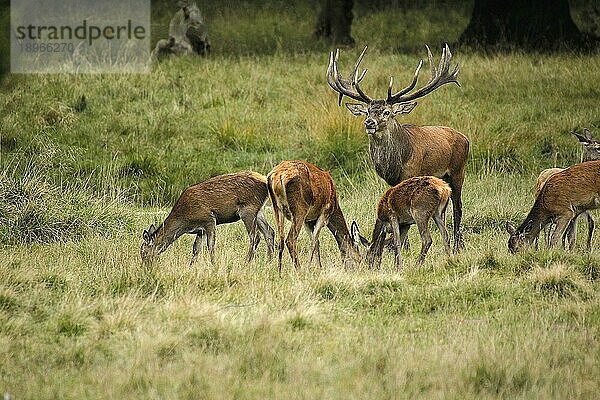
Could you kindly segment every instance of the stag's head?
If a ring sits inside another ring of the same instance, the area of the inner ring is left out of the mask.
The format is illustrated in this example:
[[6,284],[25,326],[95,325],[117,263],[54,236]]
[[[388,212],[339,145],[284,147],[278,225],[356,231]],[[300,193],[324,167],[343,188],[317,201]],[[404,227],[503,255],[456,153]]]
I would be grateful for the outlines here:
[[364,123],[366,134],[380,136],[388,124],[396,115],[410,113],[417,104],[416,100],[427,95],[442,85],[453,82],[458,85],[457,76],[459,69],[457,64],[451,72],[450,65],[452,57],[449,47],[445,44],[440,61],[436,68],[430,49],[426,45],[431,72],[431,76],[427,84],[420,88],[413,91],[417,83],[420,70],[423,64],[423,59],[418,63],[412,80],[409,85],[397,92],[393,92],[393,80],[391,76],[386,99],[374,99],[368,96],[360,87],[360,83],[365,76],[367,69],[359,73],[359,67],[367,49],[366,45],[356,62],[353,69],[348,78],[344,78],[338,70],[339,49],[330,53],[329,65],[327,71],[327,81],[331,88],[339,94],[338,102],[340,106],[344,95],[361,103],[346,103],[346,107],[356,116],[362,115],[366,116]]
[[600,141],[594,139],[591,133],[588,129],[584,129],[583,135],[576,132],[571,132],[579,141],[583,147],[583,161],[587,161],[600,160]]

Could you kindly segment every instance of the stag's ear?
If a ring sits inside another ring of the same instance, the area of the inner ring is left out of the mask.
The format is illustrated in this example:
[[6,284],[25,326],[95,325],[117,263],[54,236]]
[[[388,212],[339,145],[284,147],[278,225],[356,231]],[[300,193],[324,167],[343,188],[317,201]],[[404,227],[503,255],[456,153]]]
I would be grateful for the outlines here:
[[407,114],[411,112],[416,106],[418,102],[414,102],[410,103],[397,103],[392,105],[392,113],[393,115],[402,114]]
[[155,234],[156,230],[155,226],[153,225],[155,224],[151,224],[151,225],[148,232],[150,236],[153,236]]
[[150,241],[150,236],[148,232],[149,231],[144,230],[142,235],[143,239],[146,243],[149,243]]
[[589,129],[585,128],[584,129],[584,137],[590,141],[590,142],[594,141],[591,133]]
[[367,113],[368,107],[364,104],[358,103],[345,103],[346,106],[351,113],[357,116],[364,115],[368,114]]
[[509,235],[513,236],[515,234],[516,230],[516,229],[512,223],[507,221],[506,224],[506,229],[509,234]]

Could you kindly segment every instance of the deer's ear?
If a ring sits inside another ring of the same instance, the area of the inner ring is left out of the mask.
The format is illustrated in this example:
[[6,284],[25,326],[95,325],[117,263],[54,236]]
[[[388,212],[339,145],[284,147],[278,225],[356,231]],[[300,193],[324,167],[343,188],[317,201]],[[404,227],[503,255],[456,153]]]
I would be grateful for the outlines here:
[[416,106],[418,102],[414,102],[410,103],[397,103],[392,105],[392,113],[393,115],[402,114],[407,114],[411,112]]
[[587,130],[587,133],[584,129],[584,135],[581,135],[576,132],[571,132],[579,141],[581,143],[585,145],[586,144],[588,144],[592,141],[590,140],[591,136]]
[[351,225],[351,236],[352,240],[355,244],[359,244],[359,243],[367,247],[370,245],[369,241],[364,237],[360,234],[359,228],[357,223],[354,220]]
[[155,234],[156,230],[155,226],[153,225],[155,224],[151,224],[151,225],[148,232],[149,235],[152,236]]
[[147,244],[150,240],[150,236],[148,232],[149,231],[144,230],[143,233],[142,238],[143,236],[143,239]]
[[506,224],[506,229],[509,234],[509,235],[513,236],[515,234],[516,230],[516,229],[512,223],[507,221]]
[[589,129],[585,128],[584,129],[583,134],[584,132],[584,137],[590,142],[594,141],[591,133]]
[[364,115],[368,114],[367,113],[368,108],[366,105],[359,103],[346,103],[345,105],[351,113],[357,116]]

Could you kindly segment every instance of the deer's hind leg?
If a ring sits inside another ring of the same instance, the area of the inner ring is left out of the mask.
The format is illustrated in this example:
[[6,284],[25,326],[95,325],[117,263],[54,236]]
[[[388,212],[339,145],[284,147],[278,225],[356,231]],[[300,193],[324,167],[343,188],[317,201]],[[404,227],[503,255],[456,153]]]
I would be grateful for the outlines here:
[[443,212],[438,214],[438,213],[434,214],[433,218],[440,232],[443,242],[446,254],[450,257],[451,252],[448,232],[446,227],[445,220],[445,212]]
[[311,253],[310,258],[309,265],[312,265],[313,259],[316,253],[317,259],[317,264],[320,269],[322,269],[322,265],[320,256],[320,252],[319,235],[321,230],[323,226],[327,225],[327,217],[323,214],[321,214],[316,221],[307,221],[305,224],[306,230],[310,233],[311,241]]
[[207,238],[203,229],[201,229],[197,232],[195,240],[193,245],[192,256],[190,263],[191,267],[196,261],[198,254],[204,246],[207,246]]
[[254,257],[255,252],[258,246],[260,239],[259,233],[257,227],[257,217],[259,210],[251,208],[247,208],[239,211],[240,218],[244,224],[247,231],[249,241],[249,245],[248,252],[246,258],[246,262],[248,263],[252,261]]
[[591,246],[595,227],[595,223],[594,220],[589,211],[587,211],[583,214],[586,216],[588,227],[587,249],[587,252],[591,252]]
[[257,228],[262,235],[266,243],[267,247],[267,260],[271,262],[272,256],[273,258],[275,233],[273,229],[266,220],[262,209],[258,211],[256,218]]

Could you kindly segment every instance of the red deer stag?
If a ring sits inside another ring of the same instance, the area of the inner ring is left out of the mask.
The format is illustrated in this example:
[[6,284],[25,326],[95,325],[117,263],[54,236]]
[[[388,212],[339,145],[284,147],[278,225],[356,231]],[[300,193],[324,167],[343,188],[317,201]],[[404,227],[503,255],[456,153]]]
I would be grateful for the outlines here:
[[550,246],[554,246],[560,240],[564,238],[565,233],[571,222],[581,214],[589,210],[600,208],[600,160],[577,164],[553,175],[546,181],[537,197],[531,210],[521,225],[517,229],[508,221],[505,227],[510,235],[508,243],[509,252],[514,253],[537,240],[542,229],[550,223],[555,223],[556,227],[550,239]]
[[[283,250],[286,244],[296,269],[300,268],[296,245],[299,233],[303,224],[311,236],[311,251],[310,264],[316,254],[318,266],[322,267],[320,258],[319,239],[320,230],[325,226],[330,230],[336,241],[346,266],[351,268],[360,262],[358,247],[357,228],[356,223],[352,223],[352,234],[348,229],[346,221],[339,205],[333,180],[329,173],[305,161],[283,161],[272,169],[267,176],[267,182],[269,193],[273,206],[277,231],[279,237],[278,270],[281,275]],[[292,224],[284,244],[284,231],[285,219],[290,220]]]
[[[581,135],[576,132],[570,132],[575,135],[583,147],[582,162],[589,161],[600,160],[600,142],[594,139],[588,129],[584,129],[583,135]],[[536,198],[549,177],[564,170],[564,168],[550,168],[542,171],[539,175],[536,181]],[[587,211],[581,214],[586,217],[588,228],[587,250],[590,251],[595,225],[594,221],[590,213]],[[575,219],[570,223],[565,236],[569,243],[569,249],[573,249],[576,237],[577,219]],[[549,230],[546,234],[547,243],[549,243],[550,237]]]
[[262,209],[267,199],[268,193],[265,176],[252,171],[234,173],[217,176],[187,188],[182,194],[161,226],[156,228],[152,224],[148,230],[143,232],[144,241],[141,246],[141,257],[144,262],[151,261],[165,250],[178,238],[182,235],[188,233],[197,235],[193,247],[193,252],[190,265],[194,263],[202,246],[206,243],[210,254],[211,261],[214,265],[215,230],[217,225],[235,222],[241,219],[246,227],[249,239],[249,246],[246,261],[251,262],[260,240],[259,231],[263,236],[267,245],[268,258],[271,259],[274,246],[274,231],[265,219]]
[[432,240],[428,225],[431,218],[435,221],[443,240],[446,253],[450,256],[450,247],[448,234],[445,224],[445,211],[451,195],[451,189],[445,181],[432,176],[423,176],[410,178],[387,190],[379,201],[377,209],[377,219],[373,230],[372,239],[366,258],[369,268],[380,267],[385,238],[387,233],[391,231],[395,250],[395,261],[398,269],[402,268],[401,251],[401,246],[412,224],[417,224],[423,245],[417,263],[422,264],[431,245]]
[[408,114],[417,104],[414,100],[423,97],[445,84],[458,82],[456,77],[459,71],[458,65],[450,72],[451,52],[446,44],[437,69],[434,64],[432,54],[426,45],[431,69],[431,77],[426,85],[414,91],[423,60],[419,62],[412,80],[408,86],[397,92],[392,91],[393,79],[390,78],[387,99],[373,99],[364,93],[359,85],[368,70],[359,73],[359,66],[366,51],[367,46],[360,55],[348,79],[343,78],[338,71],[339,50],[330,54],[329,65],[327,71],[327,81],[333,90],[339,93],[339,105],[344,95],[361,103],[347,103],[346,107],[355,115],[366,115],[364,126],[368,135],[370,156],[377,174],[391,186],[411,177],[431,175],[441,178],[450,184],[452,191],[454,238],[454,248],[457,252],[463,245],[460,227],[462,216],[461,196],[469,147],[469,141],[463,134],[451,128],[442,126],[418,126],[397,123],[395,117],[400,114]]

